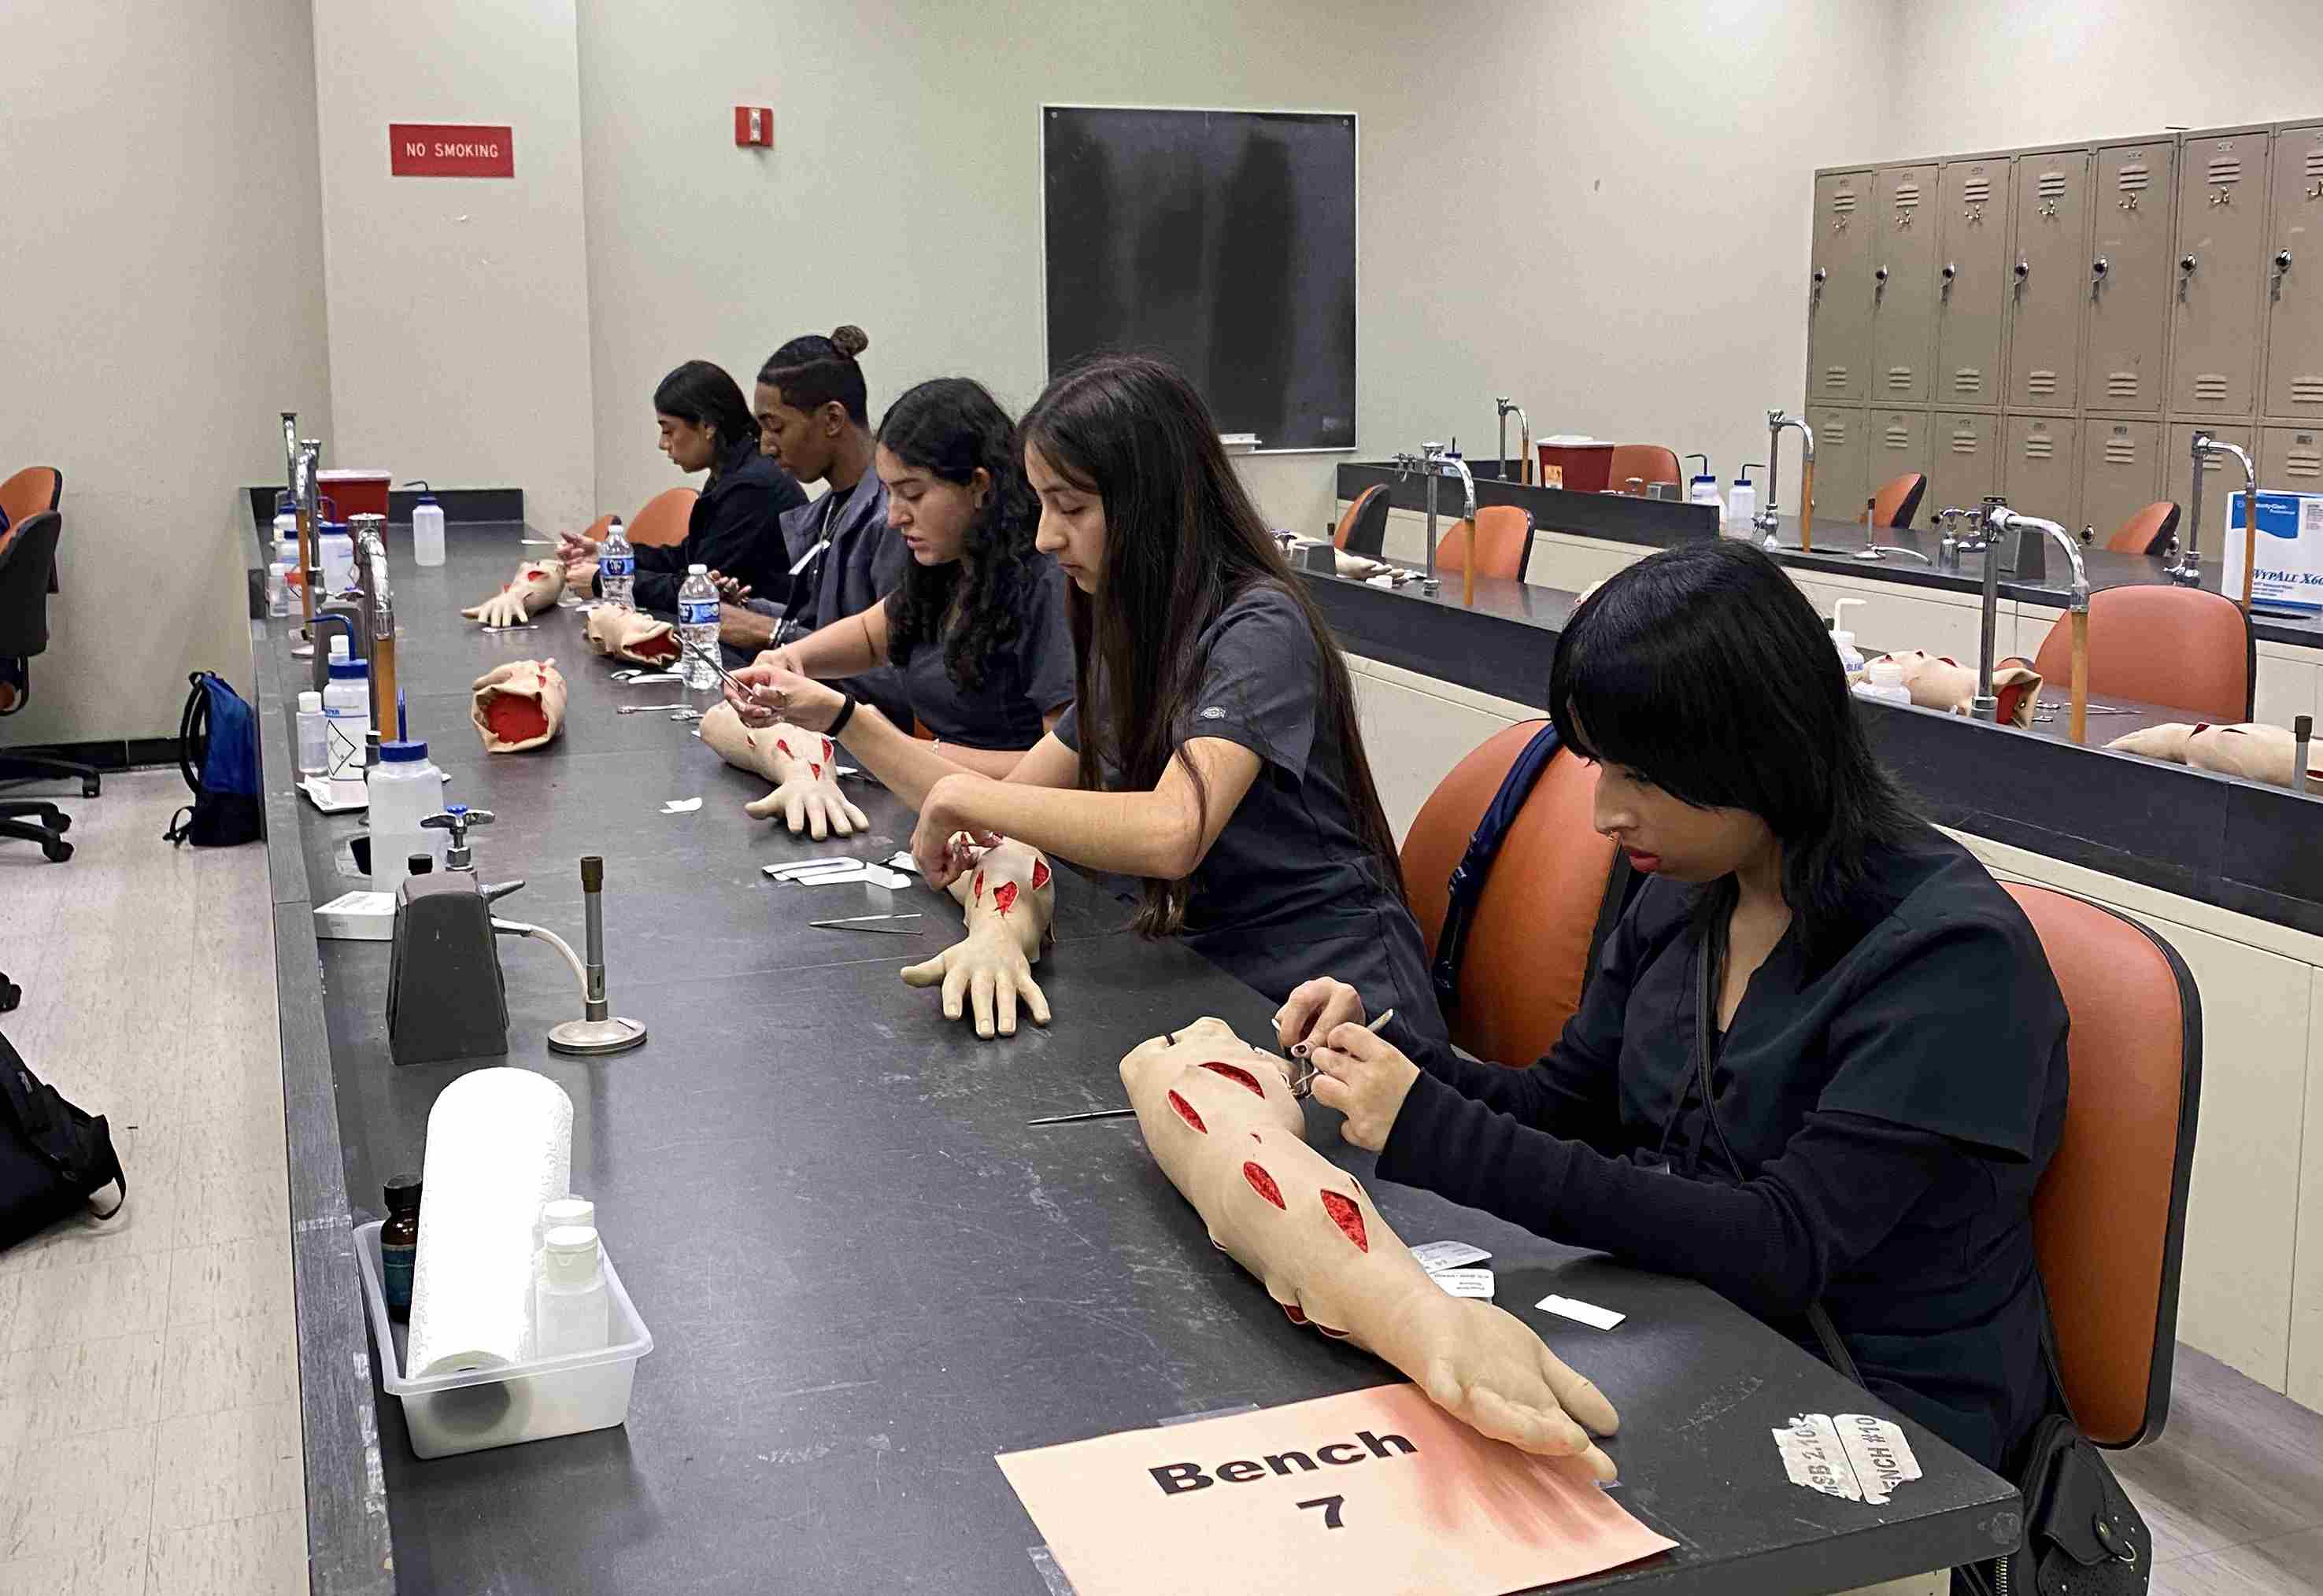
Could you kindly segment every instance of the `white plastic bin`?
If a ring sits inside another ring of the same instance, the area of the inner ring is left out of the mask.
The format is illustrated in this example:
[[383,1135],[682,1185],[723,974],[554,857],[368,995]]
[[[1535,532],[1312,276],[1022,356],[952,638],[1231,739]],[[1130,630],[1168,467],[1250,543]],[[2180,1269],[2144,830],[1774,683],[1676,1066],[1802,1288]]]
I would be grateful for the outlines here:
[[421,1458],[436,1458],[625,1424],[638,1360],[652,1350],[653,1341],[624,1289],[609,1255],[603,1261],[611,1323],[608,1345],[596,1351],[529,1362],[507,1369],[409,1379],[403,1373],[404,1335],[387,1315],[380,1246],[381,1221],[357,1226],[354,1235],[385,1390],[400,1399],[414,1453]]

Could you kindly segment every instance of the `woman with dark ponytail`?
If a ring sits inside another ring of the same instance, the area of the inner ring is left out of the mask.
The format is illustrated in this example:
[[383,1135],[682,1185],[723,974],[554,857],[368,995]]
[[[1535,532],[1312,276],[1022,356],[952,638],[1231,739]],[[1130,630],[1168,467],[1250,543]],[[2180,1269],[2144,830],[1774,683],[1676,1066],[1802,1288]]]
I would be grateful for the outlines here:
[[[937,779],[960,769],[1004,777],[1054,724],[1073,701],[1075,673],[1062,573],[1033,547],[1038,511],[1017,458],[1011,419],[980,383],[950,377],[918,384],[889,408],[877,438],[874,469],[886,491],[886,522],[914,562],[882,601],[764,656],[737,678],[778,693],[784,719],[811,730],[832,732],[886,785],[916,805]],[[868,704],[832,729],[849,695],[813,678],[855,677],[883,665],[897,669],[911,717],[934,741],[925,741]],[[747,721],[764,724],[773,714],[741,694],[730,695]]]

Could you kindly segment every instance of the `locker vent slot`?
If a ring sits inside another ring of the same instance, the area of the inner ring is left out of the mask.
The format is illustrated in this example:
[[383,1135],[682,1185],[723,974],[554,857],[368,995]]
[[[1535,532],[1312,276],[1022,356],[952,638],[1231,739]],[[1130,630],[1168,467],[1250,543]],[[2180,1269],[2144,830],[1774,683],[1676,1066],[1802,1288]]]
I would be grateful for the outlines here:
[[2210,185],[2224,186],[2239,182],[2243,175],[2243,163],[2239,155],[2227,154],[2211,157],[2207,167],[2207,180]]
[[2142,384],[2140,375],[2134,371],[2116,371],[2108,374],[2107,381],[2107,394],[2109,399],[2120,400],[2134,400],[2140,397]]
[[[1973,176],[1963,180],[1962,196],[1964,202],[1970,204],[1986,204],[1991,199],[1991,179],[1985,176]],[[2318,167],[2318,175],[2323,175],[2323,156],[2309,156],[2310,164]]]
[[2323,179],[2323,145],[2308,151],[2304,158],[2304,175],[2310,179]]
[[1819,438],[1825,440],[1833,445],[1844,445],[1847,434],[1847,425],[1844,420],[1833,418],[1827,425],[1817,429]]
[[1966,399],[1979,399],[1984,391],[1984,373],[1978,368],[1961,368],[1955,371],[1953,381],[1956,397]]
[[1951,446],[1953,453],[1967,455],[1974,455],[1979,452],[1978,435],[1974,430],[1957,432],[1952,436]]
[[1914,385],[1914,368],[1907,364],[1889,367],[1887,375],[1891,393],[1908,394]]
[[2137,452],[2135,441],[2128,437],[2114,436],[2106,440],[2103,452],[2106,462],[2110,464],[2133,465],[2137,463]]
[[1843,216],[1850,213],[1857,207],[1857,196],[1850,191],[1841,190],[1832,197],[1832,207],[1834,214]]
[[2053,438],[2046,435],[2030,435],[2025,439],[2024,452],[2026,458],[2045,460],[2054,457],[2055,447]]
[[2227,400],[2230,383],[2228,377],[2223,374],[2198,374],[2193,382],[2193,392],[2196,402],[2203,404],[2223,404]]
[[2027,373],[2026,385],[2028,393],[2036,396],[2046,397],[2054,395],[2058,386],[2058,373],[2052,370],[2035,370]]
[[2121,192],[2135,192],[2144,190],[2151,186],[2151,176],[2148,167],[2138,165],[2126,165],[2118,171],[2118,187]]
[[1893,203],[1900,209],[1909,209],[1916,207],[1922,200],[1922,188],[1916,181],[1905,180],[1898,184],[1893,195]]
[[2067,174],[2061,170],[2040,173],[2037,181],[2037,193],[2040,199],[2051,201],[2061,199],[2066,194],[2068,183]]
[[1845,394],[1849,384],[1849,369],[1844,365],[1833,365],[1826,368],[1824,381],[1827,390],[1836,394]]
[[2293,380],[2291,390],[2293,403],[2302,405],[2323,405],[2323,376],[2307,376]]
[[1911,432],[1908,425],[1899,420],[1890,422],[1885,430],[1885,441],[1887,447],[1897,450],[1908,449],[1911,445]]
[[2323,478],[2323,450],[2309,448],[2294,448],[2287,452],[2284,458],[2283,475],[2302,479]]

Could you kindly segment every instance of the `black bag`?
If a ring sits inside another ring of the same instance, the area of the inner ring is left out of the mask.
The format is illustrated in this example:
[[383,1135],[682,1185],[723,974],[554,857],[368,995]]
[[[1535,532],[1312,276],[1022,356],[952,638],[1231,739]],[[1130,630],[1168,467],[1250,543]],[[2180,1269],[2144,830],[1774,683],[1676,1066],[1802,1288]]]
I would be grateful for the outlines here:
[[181,716],[178,754],[181,773],[195,795],[194,803],[175,816],[163,839],[198,846],[232,846],[262,839],[264,831],[255,714],[229,684],[210,672],[197,672],[188,676],[192,685]]
[[[103,1116],[88,1116],[33,1076],[5,1036],[0,1034],[0,1250],[16,1244],[79,1210],[92,1195],[109,1182],[117,1184],[124,1203],[128,1187]],[[111,1218],[122,1206],[118,1203],[96,1217]]]

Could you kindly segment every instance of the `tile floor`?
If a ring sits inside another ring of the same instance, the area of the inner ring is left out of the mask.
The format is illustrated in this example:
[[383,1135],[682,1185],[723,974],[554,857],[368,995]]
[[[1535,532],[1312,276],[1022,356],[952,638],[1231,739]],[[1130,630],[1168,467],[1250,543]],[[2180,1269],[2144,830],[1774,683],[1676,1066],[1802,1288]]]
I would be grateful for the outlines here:
[[[52,867],[30,845],[0,844],[0,968],[25,988],[24,1005],[0,1024],[30,1065],[84,1108],[108,1115],[134,1191],[122,1216],[103,1225],[69,1225],[0,1255],[0,1592],[40,1596],[261,1596],[305,1591],[305,1522],[269,892],[262,851],[174,849],[158,840],[185,787],[170,771],[107,777],[102,799],[67,798],[76,858]],[[2323,1419],[2189,1348],[2181,1351],[2172,1423],[2161,1442],[2116,1462],[2155,1535],[2155,1596],[2323,1596]]]

